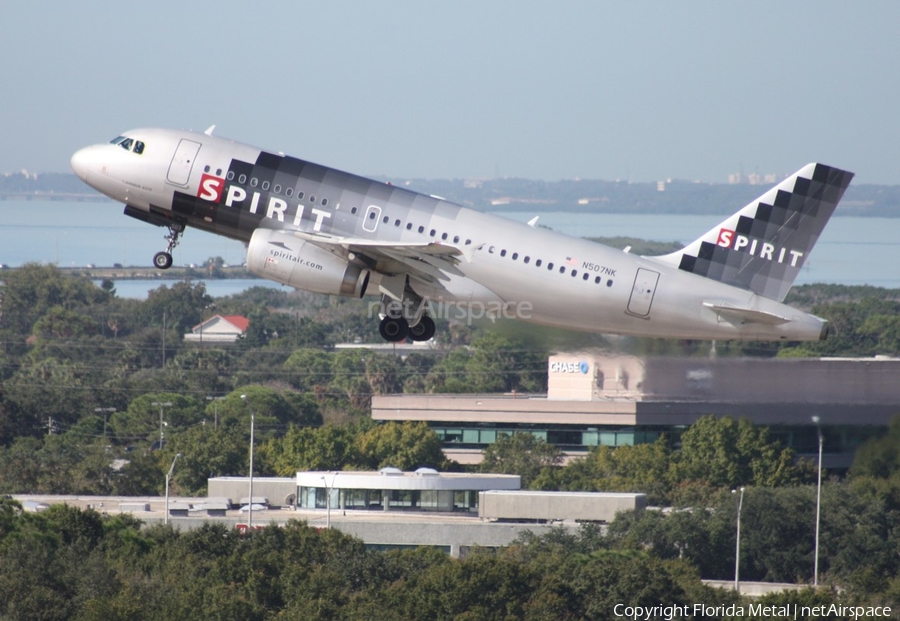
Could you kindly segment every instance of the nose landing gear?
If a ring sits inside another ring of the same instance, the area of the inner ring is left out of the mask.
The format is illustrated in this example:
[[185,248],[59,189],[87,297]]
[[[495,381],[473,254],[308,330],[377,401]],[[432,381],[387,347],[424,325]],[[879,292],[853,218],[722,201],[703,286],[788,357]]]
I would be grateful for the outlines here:
[[169,242],[166,251],[156,253],[153,258],[153,263],[155,267],[161,270],[169,269],[173,263],[172,250],[178,245],[180,235],[184,232],[185,228],[184,224],[175,222],[168,225],[169,234],[163,238]]

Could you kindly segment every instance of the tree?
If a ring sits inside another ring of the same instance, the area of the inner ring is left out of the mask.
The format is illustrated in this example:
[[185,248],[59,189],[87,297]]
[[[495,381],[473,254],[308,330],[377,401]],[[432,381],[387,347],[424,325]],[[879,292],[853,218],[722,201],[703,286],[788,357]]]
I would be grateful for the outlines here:
[[358,436],[355,442],[364,466],[373,469],[378,469],[388,466],[392,466],[408,472],[422,466],[440,468],[446,460],[443,453],[441,442],[436,433],[428,427],[427,423],[407,421],[402,423],[393,422],[375,426]]
[[360,460],[355,440],[357,429],[353,426],[326,425],[320,428],[292,427],[280,438],[273,438],[262,449],[277,476],[294,476],[297,471],[306,470],[315,471],[338,470],[358,467]]
[[284,363],[285,369],[289,371],[290,375],[289,381],[294,388],[302,392],[322,393],[333,377],[330,355],[322,350],[307,348],[301,348],[294,351]]
[[867,476],[879,478],[889,478],[900,471],[900,416],[895,416],[890,423],[888,431],[884,436],[870,439],[856,450],[850,472],[853,477],[862,477]]
[[503,434],[498,436],[497,440],[485,449],[483,460],[479,467],[480,472],[496,473],[517,474],[521,476],[523,489],[529,487],[532,481],[538,476],[542,469],[560,464],[562,460],[562,452],[555,446],[527,432],[517,431],[512,434]]
[[[192,427],[174,437],[158,460],[159,465],[158,478],[162,481],[176,454],[180,452],[182,456],[177,463],[172,479],[174,487],[180,493],[191,495],[202,495],[206,493],[208,479],[212,477],[227,476],[249,476],[249,427],[245,430],[234,427],[226,427],[216,430],[209,424]],[[267,470],[263,455],[255,462],[255,474],[264,475]]]
[[665,504],[669,494],[668,473],[671,466],[672,454],[666,438],[661,436],[653,443],[649,443],[616,447],[602,446],[592,448],[587,457],[575,459],[559,470],[546,470],[536,479],[534,486],[543,489],[558,489],[579,491],[647,492],[650,504]]
[[158,443],[162,436],[165,440],[178,431],[199,423],[203,420],[203,402],[196,398],[168,392],[156,392],[141,395],[132,400],[125,411],[112,413],[109,424],[120,443],[139,439],[152,443]]
[[148,326],[165,326],[168,330],[173,330],[179,337],[201,322],[203,318],[203,310],[214,301],[207,293],[203,282],[193,283],[189,281],[181,281],[174,284],[170,287],[163,285],[149,292],[146,300],[140,309],[141,324]]
[[715,487],[726,487],[731,488],[743,485],[775,486],[796,483],[799,478],[799,471],[793,464],[793,452],[783,447],[776,441],[769,440],[767,428],[755,425],[745,420],[737,422],[728,417],[703,416],[681,436],[681,448],[671,473],[674,482],[704,481]]
[[4,274],[5,287],[3,297],[3,328],[17,335],[31,334],[32,326],[52,308],[61,307],[67,310],[76,310],[107,302],[111,296],[84,277],[71,277],[64,275],[56,266],[28,263],[15,270]]

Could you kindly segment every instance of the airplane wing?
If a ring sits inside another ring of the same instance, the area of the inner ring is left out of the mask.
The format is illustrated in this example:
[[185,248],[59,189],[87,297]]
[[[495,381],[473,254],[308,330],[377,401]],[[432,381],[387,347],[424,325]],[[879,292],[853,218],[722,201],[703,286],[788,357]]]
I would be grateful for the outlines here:
[[386,242],[368,239],[336,236],[326,234],[297,231],[292,231],[294,236],[346,257],[349,254],[361,259],[379,272],[389,275],[403,273],[429,284],[440,285],[440,281],[449,279],[449,275],[462,275],[457,266],[461,260],[471,261],[475,252],[480,246],[466,246],[462,248],[435,242]]
[[703,305],[717,313],[723,319],[735,324],[746,323],[758,323],[768,325],[779,325],[790,322],[790,319],[769,312],[739,307],[724,303],[718,304],[710,302],[704,302]]

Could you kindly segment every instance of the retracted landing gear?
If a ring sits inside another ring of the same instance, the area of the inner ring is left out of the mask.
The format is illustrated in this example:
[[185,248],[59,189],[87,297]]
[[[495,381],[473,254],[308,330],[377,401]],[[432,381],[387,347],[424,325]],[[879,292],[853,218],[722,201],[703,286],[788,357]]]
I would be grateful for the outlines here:
[[153,258],[153,263],[155,267],[161,270],[169,269],[173,263],[172,250],[178,245],[180,235],[184,232],[185,228],[184,224],[176,222],[168,225],[169,234],[163,238],[169,242],[166,251],[156,253]]

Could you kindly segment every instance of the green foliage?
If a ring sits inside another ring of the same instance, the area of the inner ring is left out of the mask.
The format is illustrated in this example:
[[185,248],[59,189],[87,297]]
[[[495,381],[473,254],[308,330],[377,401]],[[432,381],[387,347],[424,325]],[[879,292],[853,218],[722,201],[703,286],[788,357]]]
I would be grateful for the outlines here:
[[852,476],[861,477],[889,478],[900,473],[900,416],[895,416],[891,421],[887,434],[878,438],[873,438],[857,449],[850,472]]
[[[161,526],[142,528],[138,521],[126,516],[104,516],[59,505],[42,514],[23,514],[15,502],[0,500],[0,617],[5,619],[389,619],[423,620],[485,619],[609,619],[615,606],[744,605],[751,600],[741,599],[733,591],[712,589],[700,583],[700,576],[730,579],[733,571],[735,496],[725,494],[710,509],[662,513],[620,514],[605,536],[595,525],[583,525],[578,531],[552,529],[544,536],[527,535],[505,550],[471,552],[462,561],[433,549],[371,552],[362,543],[334,530],[318,531],[294,520],[244,537],[222,524],[207,523],[195,530],[179,531]],[[810,488],[747,492],[742,519],[742,579],[787,577],[795,571],[800,579],[809,579]],[[871,605],[891,601],[889,589],[895,588],[896,554],[864,549],[865,554],[876,554],[872,572],[865,571],[866,564],[847,558],[846,567],[883,575],[884,591],[871,580],[844,579],[837,568],[829,566],[827,579],[845,587],[772,594],[753,601],[758,605]],[[806,519],[806,531],[771,532],[767,524],[774,524],[785,511],[790,525],[801,527]],[[862,496],[839,496],[828,501],[850,502],[848,513],[859,511]],[[823,532],[838,532],[847,526],[841,520],[823,519]],[[868,524],[883,507],[858,515],[862,524]]]
[[362,460],[362,466],[373,469],[379,469],[389,465],[405,471],[411,471],[423,465],[439,469],[445,461],[440,440],[426,423],[406,421],[402,423],[391,423],[374,426],[365,432],[357,436],[355,442]]
[[85,278],[74,278],[66,276],[58,269],[53,266],[28,263],[17,269],[4,273],[5,286],[3,300],[3,329],[15,335],[27,335],[31,333],[34,325],[52,309],[57,308],[68,311],[83,309],[109,301],[110,295]]
[[524,347],[521,341],[511,339],[494,332],[488,332],[473,341],[471,351],[455,349],[432,366],[425,380],[425,388],[430,392],[460,393],[465,392],[483,393],[502,392],[546,392],[546,352],[539,349]]
[[673,477],[678,481],[704,481],[716,487],[735,487],[743,485],[752,485],[772,487],[797,483],[800,475],[793,463],[793,453],[790,449],[782,448],[779,442],[768,439],[768,428],[754,425],[745,419],[737,422],[728,417],[719,418],[708,416],[699,418],[681,437],[681,448],[674,466]]
[[325,471],[349,468],[359,461],[354,440],[356,434],[354,428],[350,426],[326,425],[320,428],[292,427],[280,438],[271,440],[263,447],[263,451],[277,476],[294,476],[299,470]]
[[531,486],[542,489],[637,492],[647,493],[651,505],[690,504],[705,500],[718,489],[752,485],[769,488],[796,484],[806,480],[808,472],[803,466],[794,463],[793,452],[782,447],[778,441],[769,439],[767,427],[754,425],[747,420],[735,421],[728,417],[707,416],[701,418],[682,434],[680,451],[673,451],[664,435],[652,443],[615,447],[601,446],[593,448],[585,458],[573,460],[563,468],[543,470]]
[[176,393],[162,392],[154,392],[138,396],[133,399],[126,410],[113,413],[109,420],[109,425],[118,440],[127,442],[142,441],[151,444],[160,440],[161,435],[166,438],[179,430],[198,424],[203,418],[203,402],[195,398]]
[[593,448],[585,458],[573,460],[566,467],[556,470],[544,470],[532,486],[537,488],[576,491],[646,492],[651,504],[665,504],[670,488],[667,483],[672,460],[672,452],[665,437],[660,437],[656,442],[615,448],[603,446]]
[[446,464],[438,437],[425,423],[418,422],[390,423],[379,425],[361,421],[350,425],[327,425],[317,428],[302,428],[294,427],[288,430],[283,437],[270,440],[262,449],[273,469],[279,476],[293,476],[299,470],[325,471],[375,469],[390,466],[409,471],[424,466],[443,468]]
[[203,318],[204,311],[214,300],[207,294],[204,283],[193,283],[189,281],[175,282],[171,287],[163,285],[149,292],[146,301],[141,305],[138,318],[143,325],[165,327],[178,335],[182,335],[201,322]]
[[528,488],[544,468],[560,465],[563,456],[561,450],[528,432],[518,431],[512,434],[499,435],[496,441],[485,449],[483,460],[479,467],[482,472],[496,473],[517,474],[521,476],[523,488]]

